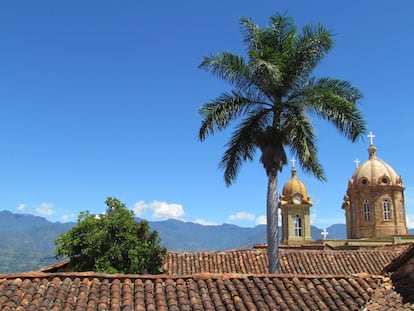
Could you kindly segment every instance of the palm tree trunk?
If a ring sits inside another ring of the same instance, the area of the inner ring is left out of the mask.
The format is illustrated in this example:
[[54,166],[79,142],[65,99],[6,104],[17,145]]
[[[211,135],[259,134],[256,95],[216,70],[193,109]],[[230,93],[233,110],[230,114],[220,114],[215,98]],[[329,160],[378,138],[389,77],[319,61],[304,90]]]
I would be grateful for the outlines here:
[[278,252],[279,246],[279,238],[278,217],[277,194],[277,171],[273,171],[268,174],[267,206],[267,237],[268,251],[269,273],[274,274],[279,273],[279,256]]

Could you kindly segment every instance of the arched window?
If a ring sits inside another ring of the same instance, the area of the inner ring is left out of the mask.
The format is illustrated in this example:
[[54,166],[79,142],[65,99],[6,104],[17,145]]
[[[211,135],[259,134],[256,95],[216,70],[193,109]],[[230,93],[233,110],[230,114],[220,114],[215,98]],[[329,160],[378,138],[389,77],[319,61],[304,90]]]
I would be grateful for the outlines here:
[[371,220],[370,209],[370,204],[368,200],[365,200],[363,203],[364,220],[366,221],[370,221]]
[[391,220],[391,208],[390,203],[388,199],[384,199],[382,203],[383,211],[383,219],[386,220]]
[[297,214],[294,218],[294,233],[295,237],[301,237],[302,235],[302,218],[298,215]]

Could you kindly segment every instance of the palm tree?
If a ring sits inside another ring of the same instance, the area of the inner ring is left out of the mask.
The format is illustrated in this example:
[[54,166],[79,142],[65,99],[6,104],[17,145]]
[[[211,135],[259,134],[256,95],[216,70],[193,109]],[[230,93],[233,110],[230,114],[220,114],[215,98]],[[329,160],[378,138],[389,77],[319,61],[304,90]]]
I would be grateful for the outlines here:
[[230,83],[235,88],[230,92],[224,92],[215,99],[206,103],[199,109],[199,113],[203,118],[198,135],[200,141],[213,134],[230,126],[233,121],[239,121],[234,130],[220,163],[220,167],[224,169],[225,185],[230,186],[235,179],[243,162],[248,160],[253,161],[256,150],[261,149],[261,160],[268,178],[267,201],[267,233],[269,273],[279,273],[278,243],[277,181],[278,173],[287,162],[286,147],[297,159],[302,169],[322,181],[326,180],[323,169],[317,158],[316,134],[311,121],[313,115],[329,121],[347,138],[355,142],[366,130],[364,119],[356,104],[362,97],[360,91],[347,81],[329,78],[315,78],[310,75],[333,45],[332,34],[319,24],[315,26],[305,25],[299,33],[292,18],[276,14],[271,16],[269,26],[262,28],[245,17],[240,20],[244,42],[247,46],[247,59],[227,51],[205,57],[199,67]]

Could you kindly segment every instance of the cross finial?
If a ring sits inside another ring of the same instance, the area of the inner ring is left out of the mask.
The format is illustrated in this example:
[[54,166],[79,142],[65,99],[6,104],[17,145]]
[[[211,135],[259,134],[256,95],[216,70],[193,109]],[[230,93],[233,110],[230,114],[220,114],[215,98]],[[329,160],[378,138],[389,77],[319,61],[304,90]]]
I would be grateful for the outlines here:
[[374,143],[373,142],[373,138],[375,138],[375,136],[371,131],[368,136],[369,139],[370,137],[370,144],[373,145]]
[[356,162],[356,168],[360,167],[359,166],[360,161],[357,157],[354,162],[355,164]]
[[325,241],[327,237],[327,235],[330,233],[326,231],[326,227],[322,232],[321,234],[323,235],[324,239]]
[[291,160],[292,164],[292,168],[295,168],[295,164],[296,160],[293,156]]

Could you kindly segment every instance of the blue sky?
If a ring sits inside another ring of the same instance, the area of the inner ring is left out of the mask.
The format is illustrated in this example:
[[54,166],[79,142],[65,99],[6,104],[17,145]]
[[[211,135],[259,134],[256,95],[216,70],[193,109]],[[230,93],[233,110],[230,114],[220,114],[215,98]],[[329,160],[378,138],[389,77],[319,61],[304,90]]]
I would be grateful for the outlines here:
[[[0,2],[0,190],[0,209],[45,216],[52,221],[75,221],[79,211],[104,212],[106,196],[117,197],[141,217],[153,220],[173,218],[206,224],[231,223],[242,226],[253,226],[264,221],[267,177],[259,162],[259,152],[254,162],[244,164],[235,185],[227,189],[218,165],[230,132],[218,133],[201,144],[196,138],[201,119],[196,110],[204,103],[231,87],[198,67],[203,56],[224,50],[245,54],[239,23],[240,17],[250,17],[256,24],[267,25],[269,16],[278,12],[293,16],[298,26],[319,22],[335,33],[335,46],[315,73],[318,77],[325,76],[349,80],[363,92],[364,98],[360,107],[367,121],[369,131],[374,132],[378,156],[392,166],[403,178],[409,226],[414,228],[414,167],[411,162],[413,123],[412,95],[414,64],[414,20],[412,16],[414,1],[250,1],[244,0],[178,1],[108,1],[104,0],[72,1],[15,1]],[[322,183],[298,170],[298,176],[307,186],[314,205],[312,212],[314,225],[323,228],[335,223],[344,223],[344,213],[341,207],[348,181],[355,169],[354,159],[368,160],[369,138],[352,145],[326,122],[315,120],[319,141],[319,158],[325,169],[328,182]],[[279,190],[290,177],[290,165],[279,175]]]

